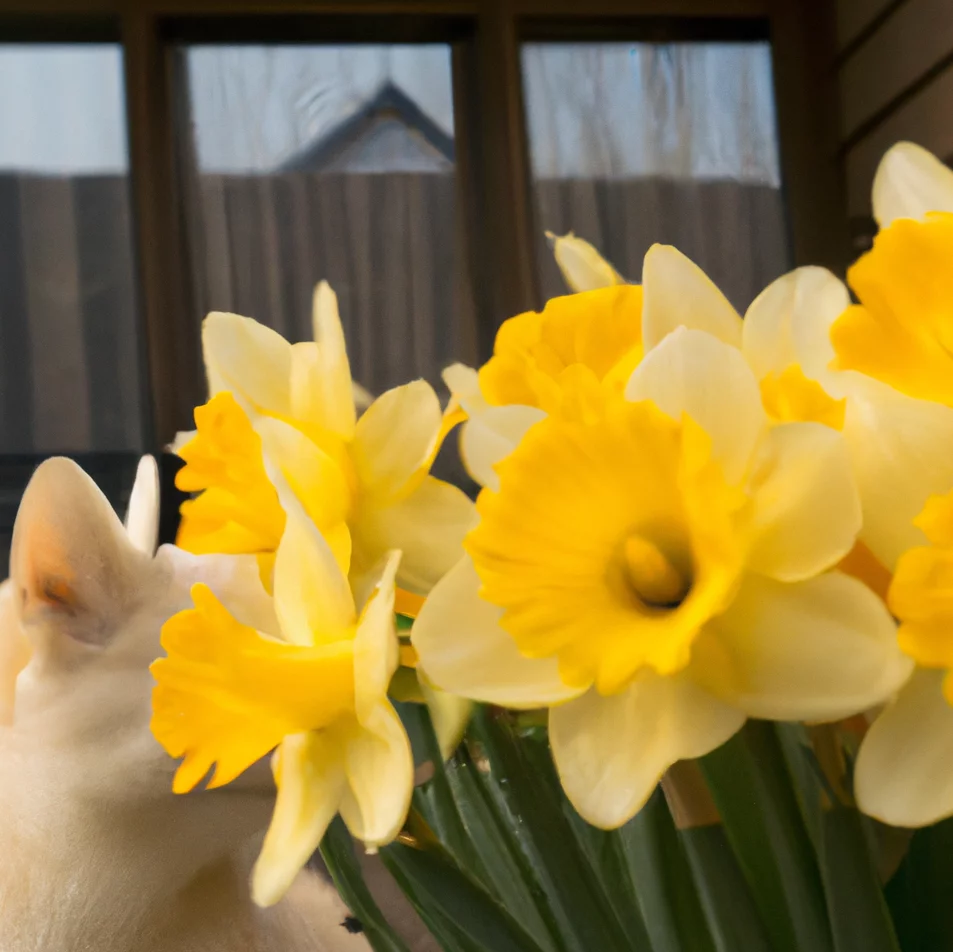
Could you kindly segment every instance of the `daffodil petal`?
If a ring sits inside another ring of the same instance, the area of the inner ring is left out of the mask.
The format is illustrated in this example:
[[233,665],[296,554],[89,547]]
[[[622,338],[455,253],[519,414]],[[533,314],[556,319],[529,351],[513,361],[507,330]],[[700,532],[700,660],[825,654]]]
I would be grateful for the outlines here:
[[400,549],[403,555],[397,581],[402,587],[419,594],[426,594],[461,559],[463,538],[474,526],[477,518],[474,505],[462,490],[428,475],[414,492],[393,504],[376,507],[369,505],[359,514],[352,525],[354,537],[353,576],[358,576],[377,563],[384,553],[392,549]]
[[322,529],[332,527],[345,520],[351,505],[351,491],[344,473],[334,460],[299,430],[285,422],[256,414],[251,422],[261,439],[266,468],[271,472],[277,468],[310,517]]
[[572,232],[560,237],[547,231],[546,236],[551,242],[556,262],[567,285],[574,292],[581,292],[603,288],[625,283],[615,270],[589,242],[577,237]]
[[319,349],[318,379],[313,382],[321,390],[323,413],[323,426],[345,439],[349,439],[353,436],[356,418],[353,388],[344,332],[339,313],[337,296],[326,281],[321,281],[316,287],[313,298],[313,333]]
[[913,663],[900,652],[896,639],[896,628],[885,606],[862,582],[834,571],[802,582],[786,584],[753,575],[746,578],[728,610],[709,623],[693,647],[692,677],[717,696],[754,717],[787,720],[829,721],[853,715],[882,702],[909,677]]
[[358,720],[363,723],[373,717],[376,707],[385,699],[391,678],[398,665],[399,649],[394,620],[395,579],[401,557],[400,552],[389,552],[376,582],[358,622],[354,645],[355,709]]
[[646,356],[630,377],[624,394],[629,401],[651,400],[665,413],[677,421],[685,413],[706,431],[712,441],[712,456],[722,465],[727,482],[736,483],[747,468],[756,444],[766,423],[758,383],[740,351],[705,332],[680,328],[672,333]]
[[864,738],[855,764],[854,790],[858,805],[863,812],[895,827],[920,827],[932,824],[953,814],[953,772],[949,769],[953,760],[953,708],[944,696],[943,683],[945,672],[918,668],[895,698],[876,719]]
[[567,686],[559,677],[557,661],[553,658],[529,659],[520,654],[514,641],[499,625],[502,610],[479,597],[480,582],[470,557],[464,557],[441,581],[428,596],[412,629],[412,642],[418,653],[420,668],[433,686],[450,693],[508,707],[530,709],[557,703],[579,695],[580,689]]
[[773,427],[764,438],[750,486],[754,499],[752,522],[753,543],[747,562],[753,570],[781,581],[791,582],[811,577],[835,564],[852,549],[861,526],[861,505],[846,446],[839,433],[819,423],[791,423]]
[[901,142],[893,146],[883,157],[875,175],[872,194],[874,215],[880,227],[885,228],[898,218],[922,219],[927,213],[936,211],[953,212],[953,172],[927,150],[910,142]]
[[473,703],[468,699],[453,695],[430,686],[425,677],[418,677],[419,686],[427,707],[442,757],[447,760],[460,744],[473,710]]
[[830,326],[851,303],[847,288],[835,275],[823,268],[810,266],[796,269],[772,282],[751,304],[743,321],[742,348],[748,362],[759,380],[771,373],[781,373],[792,364],[800,365],[808,377],[826,382],[830,375],[827,368],[835,355],[829,336]]
[[349,737],[346,748],[346,769],[348,788],[341,803],[340,812],[351,833],[372,848],[390,843],[400,831],[406,818],[414,785],[414,770],[413,757],[409,741],[400,719],[388,701],[378,704],[364,724]]
[[520,405],[512,405],[490,408],[473,417],[464,425],[460,445],[460,452],[464,463],[471,476],[481,485],[495,490],[499,489],[499,479],[494,466],[511,453],[530,427],[547,415],[538,408]]
[[355,608],[347,581],[330,547],[317,528],[307,517],[295,512],[289,512],[285,530],[277,551],[274,574],[275,607],[285,641],[304,646],[331,643],[342,639],[355,620]]
[[442,417],[439,401],[432,387],[426,381],[418,380],[386,392],[373,403],[358,421],[352,449],[352,455],[359,480],[365,492],[387,500],[395,499],[428,462],[441,429]]
[[252,897],[257,906],[267,907],[278,903],[317,848],[329,824],[338,811],[346,786],[343,744],[334,731],[296,733],[285,738],[278,751],[276,778],[278,789],[275,811],[252,875]]
[[885,567],[892,570],[899,556],[909,548],[924,544],[925,536],[913,522],[930,496],[947,492],[953,484],[953,408],[907,396],[877,381],[851,374],[852,395],[848,400],[843,433],[848,446],[861,498],[864,520],[861,538]]
[[705,331],[727,344],[740,348],[742,337],[742,321],[735,309],[703,271],[674,247],[656,244],[651,247],[645,257],[643,267],[643,302],[642,335],[646,354],[658,345],[666,336],[680,327]]
[[213,377],[217,384],[214,392],[229,389],[245,410],[258,409],[284,416],[291,413],[290,388],[291,346],[281,335],[252,319],[233,314],[214,312],[206,316],[202,331],[203,351],[211,382]]
[[616,829],[635,815],[651,795],[665,771],[678,760],[703,756],[729,739],[744,723],[745,715],[715,698],[683,675],[664,677],[647,671],[621,693],[605,697],[592,690],[577,699],[550,710],[549,733],[555,761],[564,790],[580,815],[594,826],[605,829]]

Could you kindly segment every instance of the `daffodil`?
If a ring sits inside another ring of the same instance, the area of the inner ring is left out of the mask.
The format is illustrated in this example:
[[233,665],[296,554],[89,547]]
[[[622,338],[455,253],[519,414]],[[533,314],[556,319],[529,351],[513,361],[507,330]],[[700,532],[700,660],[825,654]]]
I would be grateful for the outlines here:
[[429,469],[443,438],[458,417],[443,415],[434,389],[422,379],[386,392],[357,419],[352,382],[335,295],[324,282],[314,292],[315,341],[291,345],[275,332],[248,318],[219,313],[210,314],[203,327],[203,348],[212,398],[196,412],[197,434],[177,450],[187,464],[176,477],[180,488],[202,494],[184,505],[179,544],[194,551],[274,553],[285,521],[274,485],[285,483],[298,498],[358,587],[386,551],[399,548],[403,553],[398,582],[411,591],[424,595],[459,557],[461,539],[474,520],[472,504],[460,490],[429,475]]
[[460,440],[461,455],[470,473],[482,486],[496,485],[494,465],[512,451],[528,428],[551,412],[563,415],[585,414],[591,406],[598,405],[604,393],[621,392],[632,370],[642,357],[642,289],[636,285],[620,285],[551,299],[540,313],[528,312],[505,321],[497,335],[492,358],[478,371],[456,364],[445,371],[443,379],[468,415]]
[[915,520],[929,497],[953,487],[953,456],[944,449],[953,442],[953,404],[947,378],[953,367],[945,342],[953,321],[949,259],[953,244],[953,174],[925,150],[905,142],[887,152],[876,174],[873,195],[874,214],[881,227],[873,248],[848,271],[848,282],[861,303],[853,305],[846,287],[830,273],[818,268],[797,269],[764,292],[759,321],[745,320],[745,350],[753,364],[776,364],[781,352],[809,381],[820,385],[831,398],[846,402],[842,426],[860,491],[864,515],[861,538],[888,573],[905,550],[926,542]]
[[353,834],[372,848],[393,840],[405,819],[413,784],[413,762],[408,739],[386,693],[397,663],[398,646],[394,625],[394,581],[400,554],[388,554],[363,609],[358,612],[346,577],[329,545],[304,513],[291,504],[274,564],[274,630],[256,629],[267,620],[234,616],[204,583],[191,588],[195,607],[172,617],[163,628],[162,645],[168,656],[155,662],[152,732],[170,755],[182,759],[173,783],[176,793],[192,791],[215,766],[208,788],[226,785],[272,751],[278,794],[274,815],[253,874],[253,897],[262,906],[278,901],[317,846],[334,814],[340,813]]
[[839,718],[884,700],[907,678],[912,664],[897,648],[894,625],[882,602],[860,582],[830,569],[852,549],[860,524],[860,505],[840,433],[823,423],[772,421],[765,412],[758,379],[743,354],[741,319],[698,269],[663,248],[646,262],[641,340],[646,352],[619,395],[607,394],[585,414],[550,413],[532,425],[495,468],[499,483],[479,496],[480,523],[466,541],[467,555],[429,595],[411,637],[427,677],[446,691],[514,708],[549,707],[550,741],[563,786],[580,813],[598,827],[620,826],[641,807],[666,769],[679,759],[699,756],[722,744],[749,717],[822,720]]
[[855,791],[860,809],[890,824],[903,827],[925,826],[953,814],[953,621],[953,492],[931,498],[915,522],[930,544],[910,549],[899,558],[889,593],[889,607],[900,621],[899,644],[916,663],[916,671],[891,704],[875,720],[861,746],[855,769]]

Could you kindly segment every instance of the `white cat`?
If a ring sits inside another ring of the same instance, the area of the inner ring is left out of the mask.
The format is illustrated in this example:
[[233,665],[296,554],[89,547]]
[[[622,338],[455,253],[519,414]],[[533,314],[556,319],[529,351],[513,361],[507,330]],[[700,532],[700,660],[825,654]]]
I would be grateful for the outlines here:
[[[274,789],[268,764],[259,764],[225,789],[177,796],[170,791],[175,764],[156,743],[149,730],[152,680],[147,667],[159,654],[160,625],[172,614],[189,605],[189,585],[201,577],[241,617],[268,610],[267,602],[248,597],[260,588],[253,559],[188,556],[166,545],[154,556],[157,487],[154,462],[141,467],[126,530],[92,480],[70,460],[50,459],[38,468],[24,495],[14,529],[10,578],[0,596],[0,952],[366,952],[367,941],[340,926],[348,912],[330,885],[305,872],[286,899],[272,910],[258,910],[249,899],[248,875],[273,809]],[[2,668],[18,667],[25,645],[31,658],[18,677]]]

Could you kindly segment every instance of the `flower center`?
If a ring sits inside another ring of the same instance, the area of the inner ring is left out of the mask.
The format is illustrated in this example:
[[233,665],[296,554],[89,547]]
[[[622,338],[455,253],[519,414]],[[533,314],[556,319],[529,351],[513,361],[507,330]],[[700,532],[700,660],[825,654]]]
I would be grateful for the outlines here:
[[648,608],[661,609],[675,609],[686,597],[691,587],[691,581],[656,544],[643,536],[635,534],[628,537],[623,544],[623,555],[626,581],[634,595]]

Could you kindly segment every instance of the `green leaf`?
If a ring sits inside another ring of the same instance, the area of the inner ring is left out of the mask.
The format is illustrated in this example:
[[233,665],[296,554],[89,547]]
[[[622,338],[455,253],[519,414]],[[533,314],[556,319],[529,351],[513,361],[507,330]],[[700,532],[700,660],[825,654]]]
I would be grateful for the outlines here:
[[445,773],[464,827],[486,870],[495,895],[532,936],[538,944],[549,952],[556,952],[560,947],[551,920],[547,925],[545,900],[512,835],[497,812],[478,778],[479,768],[462,747],[445,768]]
[[421,908],[440,933],[447,936],[458,945],[468,942],[481,952],[543,952],[509,912],[473,879],[459,868],[447,852],[434,842],[426,842],[419,849],[396,842],[380,851],[383,862],[403,881],[409,882],[416,905]]
[[820,857],[821,867],[830,914],[836,952],[901,952],[891,917],[870,853],[860,814],[854,808],[839,806],[823,813],[823,839]]
[[339,815],[331,823],[320,847],[321,854],[341,897],[352,913],[361,923],[366,937],[374,952],[409,952],[408,948],[389,924],[374,900],[364,880],[354,852],[352,839]]
[[641,907],[642,915],[655,952],[716,952],[694,884],[692,874],[663,795],[658,788],[643,809],[617,833],[622,854]]
[[894,918],[902,949],[906,952],[944,952],[953,948],[953,819],[948,819],[928,828],[918,830],[912,837],[907,855],[896,873],[885,888],[886,897]]
[[699,900],[705,913],[711,935],[717,952],[772,952],[772,946],[749,889],[726,836],[723,826],[716,824],[679,831],[679,836],[692,872]]
[[490,766],[489,774],[480,773],[480,779],[536,876],[546,901],[549,916],[566,952],[626,952],[648,950],[649,946],[643,935],[627,936],[580,847],[562,809],[561,790],[533,759],[534,750],[549,760],[548,751],[529,736],[517,737],[507,716],[480,709],[471,723],[470,737],[478,743]]
[[819,867],[774,727],[766,722],[751,721],[732,740],[699,761],[724,824],[728,838],[777,952],[834,952]]

